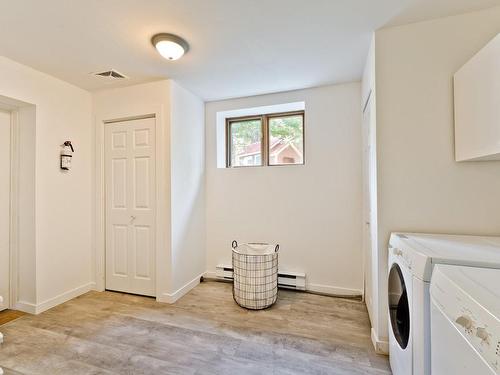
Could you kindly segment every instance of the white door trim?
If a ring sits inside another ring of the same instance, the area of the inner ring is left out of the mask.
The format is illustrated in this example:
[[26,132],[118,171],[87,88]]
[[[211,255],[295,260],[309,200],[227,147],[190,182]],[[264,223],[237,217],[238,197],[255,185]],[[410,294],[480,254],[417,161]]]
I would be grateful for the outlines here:
[[19,228],[18,222],[19,214],[19,176],[20,172],[19,167],[19,134],[18,111],[16,108],[8,104],[0,103],[0,110],[10,113],[10,175],[9,232],[9,303],[8,308],[16,308],[18,300],[18,294],[19,282],[18,278]]
[[10,188],[10,244],[9,242],[10,254],[10,307],[15,308],[18,301],[18,293],[19,283],[18,273],[19,235],[19,177],[20,173],[19,160],[20,159],[19,152],[19,115],[17,110],[11,110],[11,165]]
[[158,285],[161,279],[160,272],[164,274],[166,269],[159,269],[160,263],[160,249],[167,249],[167,242],[161,228],[167,228],[167,210],[163,209],[164,202],[168,202],[168,192],[163,187],[163,183],[166,179],[165,173],[167,168],[165,155],[165,151],[167,146],[165,137],[164,114],[163,106],[146,106],[134,111],[113,111],[109,113],[95,115],[95,216],[94,251],[95,262],[94,260],[95,289],[99,291],[105,291],[105,249],[106,245],[105,232],[105,212],[106,208],[105,201],[105,153],[104,130],[106,124],[121,121],[155,116],[156,148],[155,154],[156,158],[156,219],[155,243],[156,271],[156,296],[160,296],[162,288]]

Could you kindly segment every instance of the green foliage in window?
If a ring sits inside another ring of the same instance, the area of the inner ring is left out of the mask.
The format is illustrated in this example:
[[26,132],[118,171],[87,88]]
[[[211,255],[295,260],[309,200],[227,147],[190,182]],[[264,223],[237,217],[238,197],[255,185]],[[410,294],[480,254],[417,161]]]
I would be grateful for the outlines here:
[[269,119],[269,127],[271,136],[282,139],[291,139],[302,142],[303,128],[302,120],[302,116],[288,116],[290,117],[274,118]]

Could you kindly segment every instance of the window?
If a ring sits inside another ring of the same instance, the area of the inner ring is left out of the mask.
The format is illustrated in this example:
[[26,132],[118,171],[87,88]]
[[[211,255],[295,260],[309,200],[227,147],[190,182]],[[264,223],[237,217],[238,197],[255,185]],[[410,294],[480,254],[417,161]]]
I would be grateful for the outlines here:
[[262,141],[263,139],[262,118],[248,118],[246,119],[228,121],[228,155],[228,165],[235,167],[248,166],[257,166],[262,165]]
[[226,120],[227,156],[227,167],[270,166],[283,165],[304,164],[304,111],[237,118],[230,118]]
[[303,125],[304,113],[296,114],[273,115],[268,117],[269,147],[269,165],[299,164],[303,164],[304,140],[304,130]]

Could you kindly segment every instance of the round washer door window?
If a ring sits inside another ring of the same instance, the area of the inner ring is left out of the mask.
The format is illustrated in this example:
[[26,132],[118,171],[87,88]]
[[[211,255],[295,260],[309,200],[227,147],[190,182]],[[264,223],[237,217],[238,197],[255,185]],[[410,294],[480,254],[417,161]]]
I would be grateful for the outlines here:
[[398,343],[402,349],[406,348],[408,344],[410,331],[410,316],[409,305],[405,282],[400,268],[398,264],[393,264],[389,273],[388,286],[388,290],[389,314],[393,333]]

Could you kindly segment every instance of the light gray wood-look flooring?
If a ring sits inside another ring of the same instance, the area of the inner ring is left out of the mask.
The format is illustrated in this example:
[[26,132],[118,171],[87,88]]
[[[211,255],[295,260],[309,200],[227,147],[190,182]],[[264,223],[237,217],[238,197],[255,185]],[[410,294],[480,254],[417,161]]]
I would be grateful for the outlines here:
[[91,292],[36,316],[27,315],[0,327],[6,338],[0,349],[0,363],[6,375],[31,374],[63,375],[96,374],[260,374],[390,374],[387,357],[375,354],[370,339],[370,329],[366,308],[362,302],[280,290],[277,304],[270,309],[259,311],[248,311],[237,306],[232,299],[230,284],[205,281],[173,305],[161,304],[150,298],[111,292]]

